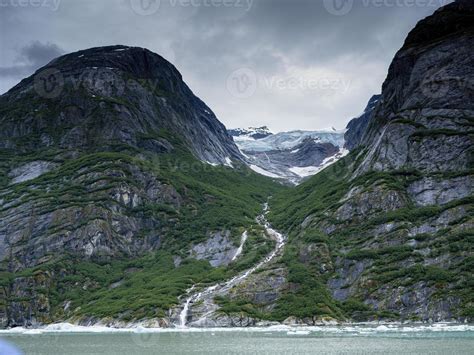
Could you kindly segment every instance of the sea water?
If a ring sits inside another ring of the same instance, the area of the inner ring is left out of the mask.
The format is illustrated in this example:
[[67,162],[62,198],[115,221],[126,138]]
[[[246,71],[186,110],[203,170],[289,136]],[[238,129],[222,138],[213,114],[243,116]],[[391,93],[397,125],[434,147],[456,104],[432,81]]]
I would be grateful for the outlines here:
[[427,326],[374,325],[336,326],[314,327],[296,327],[278,326],[265,328],[221,329],[147,329],[143,328],[125,329],[113,329],[102,327],[79,327],[66,324],[61,324],[33,330],[18,328],[0,332],[1,342],[15,345],[22,354],[178,354],[385,354],[474,354],[474,325],[457,325],[439,324]]

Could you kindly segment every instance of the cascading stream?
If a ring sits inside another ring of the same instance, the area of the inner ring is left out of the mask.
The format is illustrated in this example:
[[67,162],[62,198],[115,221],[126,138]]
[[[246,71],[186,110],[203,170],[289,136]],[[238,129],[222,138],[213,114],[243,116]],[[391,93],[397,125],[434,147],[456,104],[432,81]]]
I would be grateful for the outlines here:
[[[192,294],[192,291],[197,287],[194,284],[187,292],[190,296],[186,298],[179,316],[179,327],[186,327],[189,310],[193,303],[197,302],[205,298],[213,298],[212,295],[218,293],[222,294],[244,281],[249,276],[257,270],[271,262],[284,247],[286,240],[285,236],[273,229],[267,220],[266,217],[269,211],[269,204],[265,202],[262,214],[257,217],[257,222],[264,227],[267,235],[276,242],[275,248],[260,262],[248,270],[244,271],[227,281],[206,288],[199,292]],[[233,259],[232,260],[236,259],[241,252],[248,235],[246,230],[243,235],[241,240],[241,244]],[[199,318],[196,322],[197,324],[215,311],[210,311]]]

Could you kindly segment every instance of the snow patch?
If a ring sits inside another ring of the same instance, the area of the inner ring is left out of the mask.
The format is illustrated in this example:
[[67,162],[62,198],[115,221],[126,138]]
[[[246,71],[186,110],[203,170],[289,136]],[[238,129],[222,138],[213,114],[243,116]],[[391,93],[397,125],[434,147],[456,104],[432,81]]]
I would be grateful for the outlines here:
[[283,132],[268,136],[261,139],[254,139],[251,137],[246,135],[242,136],[234,136],[234,142],[238,145],[239,149],[248,152],[263,152],[279,150],[290,150],[302,143],[307,139],[312,139],[318,143],[330,143],[337,147],[342,148],[344,145],[344,131],[329,131],[321,130],[319,131],[299,131]]
[[314,175],[321,170],[321,168],[316,166],[309,166],[307,167],[295,167],[289,168],[290,171],[297,175],[301,177],[306,177]]
[[250,165],[249,167],[254,171],[258,173],[259,174],[269,177],[274,178],[279,178],[281,177],[273,173],[267,171],[255,165]]
[[230,157],[226,157],[225,160],[225,164],[223,164],[229,167],[233,168],[232,159],[231,161]]
[[290,171],[297,175],[301,177],[306,177],[314,175],[323,170],[329,166],[333,164],[346,155],[350,152],[346,149],[342,147],[336,155],[328,157],[324,159],[320,166],[297,167],[288,168]]

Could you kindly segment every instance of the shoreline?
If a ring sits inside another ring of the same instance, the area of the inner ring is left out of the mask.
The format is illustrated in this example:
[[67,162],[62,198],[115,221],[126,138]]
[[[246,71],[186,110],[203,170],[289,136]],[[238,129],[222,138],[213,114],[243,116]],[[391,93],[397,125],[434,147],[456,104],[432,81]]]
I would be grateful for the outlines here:
[[427,323],[375,322],[367,322],[363,323],[355,323],[333,324],[309,326],[305,325],[272,325],[268,326],[207,328],[191,327],[159,328],[148,328],[141,326],[133,326],[120,328],[102,325],[84,326],[76,325],[69,323],[57,323],[44,326],[31,328],[17,327],[0,330],[0,336],[7,335],[30,335],[53,334],[96,333],[100,334],[123,333],[180,333],[187,332],[191,333],[222,332],[286,332],[289,334],[304,335],[312,332],[319,333],[350,334],[352,333],[370,335],[370,334],[389,333],[444,332],[459,332],[474,331],[474,323],[459,323],[449,322]]

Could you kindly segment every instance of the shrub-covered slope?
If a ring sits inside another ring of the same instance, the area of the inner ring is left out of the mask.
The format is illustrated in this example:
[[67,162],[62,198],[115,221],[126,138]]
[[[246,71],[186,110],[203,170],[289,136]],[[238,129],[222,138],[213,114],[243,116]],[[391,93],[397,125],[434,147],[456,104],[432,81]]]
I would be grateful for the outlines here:
[[[161,319],[193,283],[214,281],[229,275],[259,255],[260,248],[266,250],[260,230],[255,230],[249,241],[256,249],[231,263],[244,229],[251,229],[268,196],[283,188],[269,179],[254,173],[240,162],[241,156],[224,127],[211,112],[185,85],[176,69],[162,58],[144,49],[115,46],[82,51],[59,58],[0,97],[0,280],[0,326],[25,326],[67,319],[81,320],[111,318],[127,321],[146,318]],[[61,84],[59,91],[44,92],[37,82],[46,77]]]
[[359,146],[348,156],[290,192],[285,192],[273,199],[271,218],[276,227],[289,232],[290,240],[284,261],[289,271],[290,286],[281,299],[277,314],[280,318],[291,315],[302,318],[327,316],[360,320],[379,318],[409,319],[431,321],[472,319],[474,286],[472,272],[474,258],[473,181],[473,141],[474,104],[472,86],[474,79],[474,5],[469,1],[455,1],[419,23],[409,35],[404,46],[396,55],[383,88],[382,95]]

